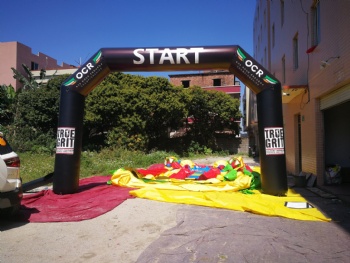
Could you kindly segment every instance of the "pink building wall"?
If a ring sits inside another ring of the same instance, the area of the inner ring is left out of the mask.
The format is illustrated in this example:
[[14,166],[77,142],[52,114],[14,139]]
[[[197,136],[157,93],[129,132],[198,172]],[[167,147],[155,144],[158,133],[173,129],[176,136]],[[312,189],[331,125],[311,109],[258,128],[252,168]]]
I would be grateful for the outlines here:
[[18,70],[23,74],[25,73],[22,66],[23,63],[31,69],[32,62],[38,64],[38,70],[43,69],[47,70],[52,69],[66,69],[73,68],[73,66],[63,63],[60,65],[57,64],[57,60],[47,55],[40,52],[37,54],[33,54],[31,48],[19,42],[0,42],[0,55],[1,59],[0,68],[0,85],[12,85],[16,90],[22,86],[18,81],[13,78],[13,74],[12,67]]

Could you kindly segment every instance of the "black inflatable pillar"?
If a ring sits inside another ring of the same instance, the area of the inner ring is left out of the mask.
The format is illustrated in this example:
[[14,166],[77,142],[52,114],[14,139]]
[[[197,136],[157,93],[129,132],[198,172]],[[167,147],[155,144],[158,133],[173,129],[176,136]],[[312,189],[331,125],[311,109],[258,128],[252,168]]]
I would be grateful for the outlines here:
[[78,190],[79,184],[80,166],[80,162],[82,143],[83,119],[85,99],[84,96],[63,86],[61,88],[60,102],[59,119],[57,134],[56,152],[55,161],[55,168],[53,182],[53,191],[57,194],[69,194],[74,193]]
[[283,119],[282,111],[281,84],[276,84],[268,88],[267,88],[257,94],[257,102],[258,124],[259,135],[260,153],[261,178],[262,182],[262,191],[266,194],[281,196],[285,195],[287,191],[287,181],[286,168]]

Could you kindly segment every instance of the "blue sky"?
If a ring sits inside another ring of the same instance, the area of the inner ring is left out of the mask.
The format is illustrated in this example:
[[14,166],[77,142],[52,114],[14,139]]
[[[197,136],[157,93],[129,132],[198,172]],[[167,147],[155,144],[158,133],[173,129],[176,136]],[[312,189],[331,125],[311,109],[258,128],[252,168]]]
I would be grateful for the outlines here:
[[[42,0],[29,1],[25,0],[0,1],[0,42],[17,41],[31,47],[34,54],[41,52],[58,60],[58,63],[64,62],[75,65],[83,63],[93,55],[99,48],[108,47],[114,48],[131,47],[169,47],[194,46],[239,45],[252,55],[253,49],[252,39],[253,33],[253,22],[256,0],[133,0],[62,0],[58,1]],[[146,74],[167,76],[170,72]]]

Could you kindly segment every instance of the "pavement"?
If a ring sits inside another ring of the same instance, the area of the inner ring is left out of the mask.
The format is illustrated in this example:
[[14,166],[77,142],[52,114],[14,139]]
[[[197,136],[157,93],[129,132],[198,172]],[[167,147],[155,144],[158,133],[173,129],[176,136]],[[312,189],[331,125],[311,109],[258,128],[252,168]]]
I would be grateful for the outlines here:
[[[302,221],[276,217],[269,217],[243,212],[205,207],[161,202],[137,198],[127,200],[113,210],[96,218],[79,222],[51,223],[23,223],[7,221],[0,221],[0,263],[25,262],[97,262],[140,263],[219,262],[349,262],[350,254],[350,203],[336,195],[319,188],[294,187],[295,190],[327,216],[333,218],[331,222]],[[213,159],[193,160],[202,164],[213,164]],[[254,160],[245,158],[245,163],[255,165]],[[293,182],[289,179],[289,186],[293,188]]]

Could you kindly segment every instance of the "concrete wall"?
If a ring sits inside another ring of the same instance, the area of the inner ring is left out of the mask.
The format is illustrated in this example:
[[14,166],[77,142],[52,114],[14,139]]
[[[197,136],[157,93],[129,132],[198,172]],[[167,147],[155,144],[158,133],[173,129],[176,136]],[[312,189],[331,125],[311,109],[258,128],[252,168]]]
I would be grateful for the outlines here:
[[217,142],[218,146],[219,147],[223,150],[227,151],[231,154],[239,154],[237,153],[243,154],[247,154],[248,156],[249,150],[249,139],[246,137],[238,137],[234,138],[230,137],[222,137],[218,136],[217,138]]

